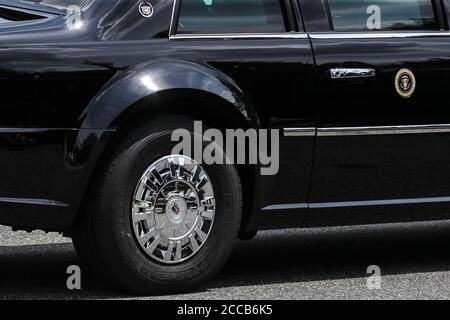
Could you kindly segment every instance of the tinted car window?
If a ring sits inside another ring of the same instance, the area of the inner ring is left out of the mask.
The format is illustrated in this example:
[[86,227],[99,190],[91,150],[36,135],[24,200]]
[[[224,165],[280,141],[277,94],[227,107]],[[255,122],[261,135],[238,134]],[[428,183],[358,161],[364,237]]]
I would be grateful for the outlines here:
[[277,0],[183,0],[181,3],[181,9],[177,33],[187,34],[236,33],[274,33],[286,31],[284,20],[282,12],[281,1]]
[[23,11],[19,9],[9,8],[4,7],[0,6],[0,24],[6,23],[17,22],[22,22],[35,20],[44,19],[45,17]]
[[370,31],[375,30],[387,31],[410,30],[437,30],[437,23],[434,14],[432,0],[328,0],[330,10],[333,24],[335,31]]

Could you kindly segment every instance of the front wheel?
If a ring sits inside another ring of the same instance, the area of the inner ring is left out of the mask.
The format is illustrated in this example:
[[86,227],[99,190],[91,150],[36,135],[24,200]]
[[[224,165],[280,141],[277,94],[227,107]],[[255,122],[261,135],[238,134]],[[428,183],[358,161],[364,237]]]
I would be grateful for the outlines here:
[[172,155],[171,151],[176,143],[171,141],[172,130],[182,128],[191,130],[194,120],[173,116],[146,123],[126,139],[122,140],[112,153],[93,190],[90,209],[77,222],[74,234],[74,242],[84,265],[101,273],[103,278],[111,280],[127,290],[141,294],[167,293],[193,290],[218,273],[228,257],[238,233],[242,209],[242,197],[239,177],[235,168],[230,165],[203,165],[184,155]]

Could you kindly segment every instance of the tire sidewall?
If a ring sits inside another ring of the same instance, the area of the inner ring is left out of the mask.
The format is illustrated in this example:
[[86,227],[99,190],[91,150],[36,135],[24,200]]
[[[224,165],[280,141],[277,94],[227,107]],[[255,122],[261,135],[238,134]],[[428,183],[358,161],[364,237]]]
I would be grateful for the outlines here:
[[164,291],[172,291],[191,290],[196,284],[213,276],[222,266],[229,254],[233,242],[236,238],[240,220],[240,205],[241,197],[238,177],[235,168],[230,165],[201,165],[209,177],[213,186],[216,203],[214,223],[208,238],[198,252],[191,258],[181,263],[171,265],[158,262],[145,253],[138,243],[133,230],[130,211],[135,189],[146,169],[157,160],[169,155],[176,143],[171,140],[171,130],[152,134],[137,142],[125,150],[118,159],[116,166],[109,172],[108,177],[105,181],[103,198],[98,208],[98,220],[94,225],[99,226],[98,235],[98,240],[102,248],[101,253],[109,266],[113,266],[109,272],[125,286],[136,291],[147,291],[152,287],[157,291],[164,287]]

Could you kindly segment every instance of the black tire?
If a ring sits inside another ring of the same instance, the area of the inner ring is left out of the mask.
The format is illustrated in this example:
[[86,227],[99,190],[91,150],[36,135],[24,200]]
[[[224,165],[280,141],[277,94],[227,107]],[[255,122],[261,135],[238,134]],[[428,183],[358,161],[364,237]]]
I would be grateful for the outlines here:
[[172,265],[161,264],[143,252],[133,234],[130,212],[130,207],[135,187],[146,168],[156,160],[168,155],[176,143],[170,140],[173,129],[184,128],[192,131],[193,120],[187,117],[175,116],[165,116],[155,120],[144,122],[131,132],[117,141],[90,192],[89,204],[83,214],[78,218],[73,231],[74,244],[84,267],[99,274],[105,281],[111,281],[127,291],[145,295],[191,291],[197,289],[219,272],[229,256],[234,241],[237,237],[242,214],[242,196],[240,180],[236,169],[231,165],[220,165],[202,166],[209,176],[215,192],[216,204],[215,219],[209,237],[197,253],[190,259],[181,263]]

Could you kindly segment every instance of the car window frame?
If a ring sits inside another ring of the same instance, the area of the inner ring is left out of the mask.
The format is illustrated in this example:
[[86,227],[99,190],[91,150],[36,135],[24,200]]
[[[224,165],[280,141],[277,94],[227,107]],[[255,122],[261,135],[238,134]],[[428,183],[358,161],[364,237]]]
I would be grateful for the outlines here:
[[180,16],[182,0],[173,0],[173,10],[170,24],[169,37],[170,40],[209,39],[260,39],[283,38],[308,38],[307,34],[306,34],[301,16],[301,12],[298,5],[297,1],[289,0],[283,0],[284,5],[282,8],[283,21],[286,27],[286,31],[282,32],[268,33],[251,32],[247,33],[213,33],[215,32],[201,34],[195,33],[189,33],[177,34],[177,29]]
[[347,33],[383,33],[432,33],[441,31],[448,30],[448,26],[447,19],[444,19],[444,15],[443,4],[442,0],[430,0],[433,10],[437,26],[437,30],[427,30],[423,29],[413,30],[380,30],[376,31],[372,30],[363,30],[347,31],[343,31],[335,30],[332,15],[331,9],[329,4],[329,0],[323,0],[324,7],[327,16],[330,29],[330,32],[342,34]]
[[450,28],[450,1],[439,0],[438,3],[439,7],[440,6],[442,14],[443,26],[446,29],[444,30],[449,30]]

